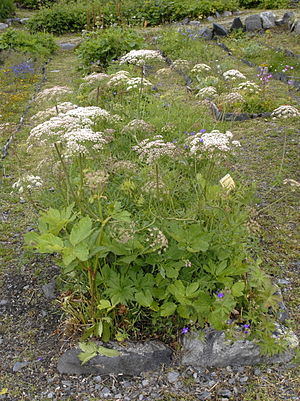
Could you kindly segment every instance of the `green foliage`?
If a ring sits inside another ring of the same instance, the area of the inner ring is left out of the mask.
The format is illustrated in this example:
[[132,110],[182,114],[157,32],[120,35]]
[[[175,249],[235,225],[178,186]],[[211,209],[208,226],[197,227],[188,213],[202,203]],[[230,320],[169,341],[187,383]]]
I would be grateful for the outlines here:
[[288,6],[289,2],[288,0],[239,0],[241,6],[245,8],[254,8],[258,7],[260,8],[275,9],[284,8]]
[[118,58],[131,50],[140,48],[143,43],[143,37],[134,31],[134,30],[115,27],[113,28],[109,28],[105,30],[89,34],[76,50],[82,66],[88,67],[93,63],[106,67],[112,60]]
[[82,351],[78,356],[82,364],[82,365],[86,363],[91,359],[99,354],[100,355],[108,357],[114,357],[119,355],[119,353],[117,350],[111,349],[101,346],[97,346],[95,343],[91,342],[86,343],[80,342],[79,346]]
[[1,0],[0,5],[0,21],[5,19],[13,15],[15,10],[15,6],[13,0]]
[[54,39],[51,35],[43,33],[31,34],[25,31],[14,30],[13,28],[10,28],[0,35],[0,50],[6,50],[11,49],[19,51],[25,53],[33,54],[38,56],[42,56],[46,57],[53,53],[57,47],[55,43]]
[[32,9],[38,9],[46,5],[49,6],[53,3],[57,1],[58,0],[18,0],[16,2],[18,6],[18,7]]

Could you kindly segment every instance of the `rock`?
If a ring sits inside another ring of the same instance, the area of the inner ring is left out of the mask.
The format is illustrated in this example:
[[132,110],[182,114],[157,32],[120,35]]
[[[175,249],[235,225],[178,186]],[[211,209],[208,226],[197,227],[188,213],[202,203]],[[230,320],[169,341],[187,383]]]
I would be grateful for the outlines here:
[[6,23],[9,25],[20,25],[21,23],[21,19],[19,18],[10,18],[6,20]]
[[100,375],[121,374],[128,376],[138,375],[142,372],[158,369],[162,364],[169,365],[171,362],[171,349],[159,342],[153,341],[154,342],[136,343],[127,342],[126,347],[113,342],[113,348],[119,351],[121,355],[114,357],[107,357],[100,355],[98,355],[85,364],[83,366],[78,358],[78,354],[81,352],[79,348],[74,348],[65,352],[59,359],[57,367],[60,373],[71,374],[96,374]]
[[217,10],[215,14],[216,18],[220,18],[221,16],[221,15]]
[[286,23],[295,17],[295,16],[294,12],[287,12],[283,15],[282,20]]
[[101,395],[105,398],[109,397],[111,395],[111,391],[106,387],[104,387],[101,392]]
[[55,288],[56,286],[55,281],[53,281],[49,283],[42,286],[42,290],[44,294],[44,296],[48,299],[55,299],[56,297],[55,292]]
[[251,15],[246,18],[245,21],[245,27],[246,31],[252,32],[254,31],[261,30],[262,28],[262,21],[260,15],[256,14],[255,15]]
[[198,395],[198,399],[202,401],[211,400],[211,393],[207,392],[209,391],[205,391],[203,392]]
[[235,17],[233,21],[230,29],[232,30],[239,29],[244,29],[244,26],[240,18],[241,17]]
[[228,32],[225,27],[219,24],[215,23],[213,23],[213,34],[219,36],[227,36]]
[[26,24],[28,22],[30,18],[24,18],[20,19],[21,24]]
[[211,40],[213,37],[213,30],[209,28],[205,28],[201,29],[198,33],[198,35],[206,39]]
[[[291,335],[294,333],[287,333],[289,341],[290,347],[287,351],[273,356],[264,356],[260,354],[259,346],[252,341],[246,340],[240,340],[234,341],[225,339],[224,332],[211,329],[204,329],[204,339],[200,340],[198,332],[192,332],[185,335],[183,339],[183,343],[181,353],[181,364],[196,367],[213,367],[240,366],[249,366],[264,363],[284,363],[290,361],[293,357],[294,353],[293,349],[296,344],[296,339]],[[282,326],[280,326],[282,331]]]
[[179,373],[175,371],[170,371],[172,372],[168,372],[167,377],[168,382],[170,383],[174,383],[178,381],[180,375]]
[[8,304],[9,304],[9,300],[5,299],[1,299],[3,300],[0,300],[0,306],[4,306]]
[[221,389],[218,391],[218,395],[222,397],[230,398],[232,396],[232,392],[230,390],[226,389]]
[[50,392],[47,394],[47,398],[51,399],[55,396],[54,392]]
[[293,33],[299,35],[300,35],[300,21],[297,21],[294,26]]
[[59,43],[59,47],[63,50],[74,50],[72,49],[76,48],[77,44],[75,43],[65,42],[67,43]]
[[201,26],[201,22],[199,21],[191,21],[190,20],[189,25],[196,26]]
[[240,383],[246,383],[248,380],[249,379],[248,376],[243,376],[245,377],[242,377],[239,379]]
[[223,17],[227,17],[232,15],[232,12],[230,11],[224,11],[222,14]]
[[26,362],[16,362],[13,367],[13,372],[17,372],[24,368],[25,367],[29,365],[29,362],[25,361]]
[[7,29],[9,26],[8,24],[4,23],[0,23],[0,31]]
[[215,18],[211,16],[210,16],[206,18],[208,19],[207,20],[211,22],[215,21]]
[[275,15],[271,12],[266,12],[268,11],[260,13],[261,21],[262,21],[262,25],[263,29],[269,29],[274,27],[275,25]]

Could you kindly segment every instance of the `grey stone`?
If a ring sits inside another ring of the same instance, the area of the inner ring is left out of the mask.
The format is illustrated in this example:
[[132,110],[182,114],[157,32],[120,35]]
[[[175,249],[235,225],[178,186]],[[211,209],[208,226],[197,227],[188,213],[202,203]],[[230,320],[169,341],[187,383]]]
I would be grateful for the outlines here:
[[55,299],[56,297],[55,293],[55,289],[56,285],[55,286],[55,281],[51,281],[51,282],[46,284],[42,286],[42,290],[44,294],[45,297],[49,299]]
[[265,29],[269,29],[274,27],[275,25],[275,15],[271,12],[265,11],[267,12],[264,12],[260,13],[260,15],[262,23],[262,27]]
[[294,34],[300,35],[300,21],[297,21],[295,24],[293,31]]
[[221,16],[221,14],[217,11],[216,10],[215,16],[218,18],[222,17]]
[[102,380],[101,376],[96,376],[92,379],[97,383],[100,383]]
[[4,23],[0,23],[0,31],[7,29],[9,26],[8,24]]
[[145,379],[142,381],[142,386],[145,387],[147,387],[149,384],[149,380]]
[[54,392],[50,392],[47,394],[47,398],[52,399],[54,396],[55,395]]
[[95,390],[97,391],[101,389],[101,385],[100,384],[96,384],[94,387]]
[[227,36],[228,32],[226,28],[223,26],[219,24],[215,23],[213,23],[213,34],[219,36]]
[[1,299],[3,300],[0,300],[0,306],[4,306],[8,304],[9,304],[9,300],[5,299]]
[[207,392],[209,391],[205,391],[203,392],[198,395],[198,399],[202,401],[210,400],[211,398],[211,393]]
[[23,18],[20,20],[21,24],[26,24],[29,20],[31,18]]
[[215,19],[215,18],[211,16],[207,17],[207,20],[211,22],[216,20]]
[[59,43],[60,48],[63,50],[73,50],[75,47],[76,49],[77,43],[73,43],[67,42],[65,43]]
[[168,372],[167,377],[168,382],[173,383],[177,382],[180,375],[179,373],[175,371],[170,371],[172,372]]
[[261,30],[262,28],[262,21],[260,15],[256,14],[255,15],[251,15],[246,18],[245,21],[245,25],[246,31],[252,32],[253,31]]
[[104,387],[101,392],[102,396],[106,398],[110,396],[111,395],[111,391],[106,387]]
[[201,29],[198,33],[198,35],[206,39],[211,40],[213,37],[213,30],[209,28],[205,28]]
[[267,356],[261,355],[260,350],[258,345],[252,341],[246,340],[240,340],[234,341],[226,339],[224,332],[211,329],[204,329],[204,339],[199,339],[199,333],[193,332],[186,334],[183,339],[181,354],[181,364],[196,367],[225,367],[229,365],[234,366],[249,366],[264,363],[284,363],[289,361],[293,358],[294,354],[293,348],[297,346],[296,336],[292,334],[288,333],[290,347],[285,352],[271,356]]
[[218,391],[218,395],[222,397],[230,398],[232,396],[232,392],[230,390],[226,389],[221,389]]
[[241,17],[235,17],[233,21],[230,29],[232,30],[239,29],[244,29],[244,26],[240,18]]
[[196,26],[201,26],[201,22],[199,21],[191,21],[190,20],[189,25]]
[[29,362],[25,361],[26,362],[16,362],[13,367],[13,372],[17,372],[24,368],[25,367],[29,365]]
[[19,18],[10,18],[6,20],[6,23],[10,25],[20,25],[21,23],[21,19]]
[[288,279],[278,279],[277,282],[279,285],[286,285],[290,284],[290,280]]
[[128,376],[137,375],[142,372],[154,370],[158,369],[162,365],[169,365],[171,362],[171,349],[157,341],[138,343],[132,343],[128,342],[125,347],[113,342],[113,348],[120,352],[120,356],[109,357],[98,355],[90,360],[86,364],[82,365],[77,355],[81,352],[79,348],[74,348],[65,352],[59,359],[57,367],[60,373],[71,374],[97,374],[101,375],[118,374],[123,374]]
[[261,370],[258,368],[257,367],[254,371],[254,375],[257,376],[261,375]]
[[242,377],[239,379],[240,383],[246,383],[248,380],[248,376],[243,376],[245,377]]
[[224,11],[222,14],[223,17],[227,17],[232,15],[232,12],[230,11]]
[[287,12],[283,15],[282,19],[285,23],[294,18],[295,16],[294,12]]

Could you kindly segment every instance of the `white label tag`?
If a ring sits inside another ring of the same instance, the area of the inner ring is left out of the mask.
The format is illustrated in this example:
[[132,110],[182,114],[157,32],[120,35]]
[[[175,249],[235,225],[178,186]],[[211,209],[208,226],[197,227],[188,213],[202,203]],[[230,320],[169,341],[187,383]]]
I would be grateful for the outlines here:
[[226,174],[223,178],[221,178],[219,182],[220,182],[221,186],[229,191],[234,189],[235,187],[235,183],[230,174]]

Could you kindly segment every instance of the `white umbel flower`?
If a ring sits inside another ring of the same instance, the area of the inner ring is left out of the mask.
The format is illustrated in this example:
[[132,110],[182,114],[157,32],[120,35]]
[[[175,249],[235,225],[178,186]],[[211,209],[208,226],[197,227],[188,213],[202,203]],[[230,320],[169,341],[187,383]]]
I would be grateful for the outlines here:
[[210,86],[200,89],[196,96],[196,97],[203,98],[213,98],[217,96],[217,92],[216,88],[212,86]]
[[286,119],[289,118],[295,117],[299,117],[300,115],[299,111],[294,107],[290,105],[282,105],[274,110],[271,115],[272,118],[273,116],[273,119],[280,118]]
[[198,73],[207,72],[211,71],[211,67],[206,64],[202,64],[204,63],[200,64],[197,64],[193,67],[191,71],[192,73],[196,73],[196,74]]
[[125,63],[141,66],[145,65],[147,62],[154,61],[164,61],[164,60],[160,52],[156,50],[151,50],[143,49],[141,50],[133,50],[128,53],[122,57],[121,56],[119,64],[127,64]]
[[172,157],[176,156],[178,153],[178,149],[174,143],[169,142],[165,142],[161,135],[156,135],[152,139],[148,138],[142,141],[137,145],[131,148],[138,153],[139,159],[149,164],[153,163],[155,161],[161,157],[166,155]]
[[239,84],[234,90],[237,91],[242,91],[246,93],[252,94],[256,94],[260,92],[261,90],[257,84],[253,82],[249,81],[247,81]]
[[200,153],[206,151],[212,152],[216,150],[223,152],[228,152],[236,147],[240,147],[241,146],[239,141],[232,141],[233,134],[229,131],[222,133],[218,130],[214,130],[208,133],[202,133],[200,132],[192,136],[187,138],[185,142],[186,146],[188,147],[191,154],[195,154]]
[[231,81],[238,80],[242,79],[240,80],[246,79],[245,75],[240,72],[240,71],[233,69],[232,69],[223,73],[223,76],[225,80],[233,80]]

